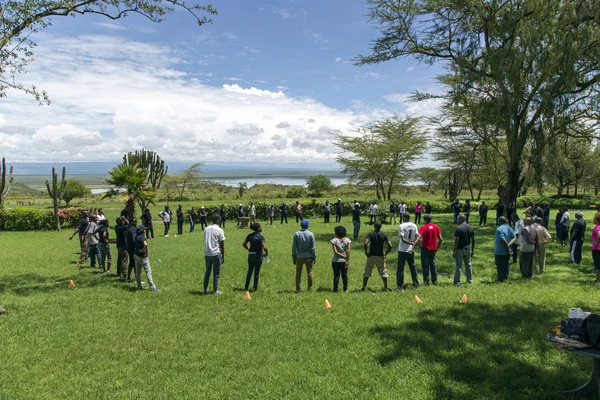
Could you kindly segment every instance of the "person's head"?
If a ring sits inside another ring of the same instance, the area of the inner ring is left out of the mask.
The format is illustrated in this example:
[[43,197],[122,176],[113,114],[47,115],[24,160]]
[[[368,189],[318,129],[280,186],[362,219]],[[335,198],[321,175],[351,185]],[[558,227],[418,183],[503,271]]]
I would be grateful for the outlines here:
[[408,212],[404,212],[402,215],[402,221],[405,222],[409,222],[411,218],[410,214]]
[[511,215],[513,216],[511,217],[514,222],[515,220],[515,222],[519,220],[519,216],[515,213]]
[[600,223],[600,212],[598,212],[594,215],[593,220],[594,224],[599,225]]
[[337,201],[340,202],[341,202],[341,198],[338,198]]
[[460,224],[465,223],[466,221],[466,216],[462,214],[460,215],[459,215],[457,219],[459,225]]
[[296,201],[296,205],[300,204],[299,203],[299,201]]
[[427,201],[427,205],[430,205],[430,203],[431,202]]
[[169,210],[169,206],[167,205],[165,205],[164,209],[167,210]]
[[534,219],[534,223],[539,224],[543,224],[543,219],[540,217],[535,217]]
[[138,235],[143,234],[146,229],[146,227],[142,225],[138,225],[136,229],[136,232]]
[[219,225],[221,222],[221,218],[219,214],[215,214],[214,216],[213,214],[212,220],[213,224]]
[[329,202],[327,199],[325,203],[327,206],[329,203]]
[[531,225],[532,223],[532,218],[530,217],[526,217],[524,221],[524,225],[527,226]]
[[498,221],[499,225],[507,224],[508,221],[506,217],[504,216],[502,216],[498,218]]
[[344,238],[346,235],[346,228],[343,226],[336,226],[334,229],[334,230],[336,237],[340,238]]
[[513,203],[512,200],[509,204],[510,207],[513,208],[515,207],[514,201]]
[[89,217],[89,221],[91,222],[95,222],[97,221],[97,217],[94,215],[90,215]]
[[309,220],[307,220],[305,219],[301,221],[300,225],[302,229],[306,229],[308,228],[310,223]]
[[243,204],[239,204],[239,208],[243,208]]
[[204,211],[205,209],[204,205],[203,207],[202,205],[201,210]]
[[194,211],[195,209],[194,205],[193,207],[192,205],[191,210]]
[[562,206],[561,209],[561,210],[563,213],[567,211],[568,210],[566,206]]
[[355,198],[353,202],[356,203],[357,203],[357,200]]
[[424,214],[423,218],[425,223],[430,223],[432,219],[432,218],[431,214]]
[[482,201],[482,205],[485,205],[486,204],[485,201]]
[[583,217],[583,213],[582,211],[579,211],[575,212],[575,215],[576,219],[581,219]]
[[252,200],[250,203],[250,206],[254,205],[253,204]]
[[98,214],[103,215],[103,209],[101,208],[98,209]]
[[89,214],[88,213],[85,209],[83,212],[82,210],[82,217],[88,217]]
[[470,204],[470,200],[468,198],[466,201],[467,204]]
[[421,205],[422,203],[419,201],[417,201],[417,205]]
[[225,207],[224,204],[221,204],[221,208],[224,208]]
[[455,200],[455,203],[459,203],[459,199],[457,197]]
[[378,232],[381,230],[382,225],[380,221],[376,221],[374,224],[374,229],[377,233]]
[[144,211],[144,213],[149,214],[150,212],[150,211],[147,207]]
[[180,203],[178,206],[178,209],[182,209],[182,205]]
[[262,227],[260,223],[254,223],[250,225],[250,229],[255,232],[260,232],[262,231]]
[[134,217],[133,217],[130,222],[130,225],[135,225],[133,226],[137,225],[137,219]]

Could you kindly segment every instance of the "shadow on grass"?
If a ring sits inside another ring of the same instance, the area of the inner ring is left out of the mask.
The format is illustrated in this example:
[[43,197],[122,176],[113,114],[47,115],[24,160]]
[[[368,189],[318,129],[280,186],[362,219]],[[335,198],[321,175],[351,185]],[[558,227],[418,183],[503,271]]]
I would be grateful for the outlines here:
[[[564,398],[563,390],[571,389],[583,383],[592,366],[584,357],[577,357],[554,347],[544,340],[548,330],[562,319],[562,314],[556,311],[540,310],[531,305],[515,306],[495,306],[483,304],[469,304],[441,310],[424,310],[418,314],[418,321],[373,327],[370,331],[381,339],[383,351],[375,357],[380,366],[385,367],[401,359],[408,359],[415,362],[428,364],[435,369],[437,376],[433,384],[434,398],[504,398],[512,393],[521,393],[521,398]],[[564,352],[559,358],[567,367],[572,360],[579,366],[569,368],[557,368],[556,364],[547,363],[560,352]]]
[[112,286],[120,284],[115,278],[115,276],[105,276],[101,274],[101,270],[95,271],[85,274],[73,274],[73,277],[44,276],[37,274],[30,273],[26,274],[4,276],[0,278],[0,294],[10,292],[22,296],[26,296],[35,293],[46,293],[58,290],[66,290],[71,279],[72,279],[78,289],[105,286]]

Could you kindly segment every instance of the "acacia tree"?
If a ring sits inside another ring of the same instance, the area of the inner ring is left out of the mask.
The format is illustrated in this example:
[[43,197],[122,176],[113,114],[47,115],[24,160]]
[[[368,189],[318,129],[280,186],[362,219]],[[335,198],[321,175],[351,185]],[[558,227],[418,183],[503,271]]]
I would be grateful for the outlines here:
[[309,177],[306,181],[306,184],[309,190],[314,193],[317,197],[321,197],[322,193],[327,192],[331,190],[333,186],[330,178],[322,174],[318,174]]
[[216,9],[210,5],[189,4],[179,0],[147,0],[143,1],[131,0],[5,0],[0,3],[0,68],[0,97],[6,96],[8,89],[12,88],[26,92],[34,96],[39,103],[50,103],[46,91],[39,91],[35,86],[27,87],[17,82],[16,76],[25,72],[27,65],[33,61],[34,54],[33,50],[36,45],[32,38],[36,32],[43,30],[51,25],[53,17],[74,16],[88,14],[95,14],[114,20],[120,19],[132,14],[139,14],[156,23],[162,22],[167,14],[172,12],[176,9],[182,9],[192,15],[199,26],[212,21],[208,16],[217,14]]
[[65,201],[65,205],[68,207],[70,202],[75,198],[83,197],[90,194],[90,190],[83,183],[78,180],[74,179],[65,179],[64,193],[61,199]]
[[408,57],[427,64],[443,62],[447,72],[439,76],[438,80],[447,90],[439,97],[416,92],[414,100],[435,97],[444,98],[446,108],[464,108],[463,115],[482,128],[474,131],[482,135],[500,135],[506,147],[505,182],[499,193],[504,202],[514,201],[532,160],[525,151],[529,146],[537,147],[551,139],[546,135],[552,131],[542,129],[544,121],[557,115],[574,120],[598,120],[600,67],[600,2],[579,0],[467,0],[456,2],[436,0],[369,0],[371,20],[381,28],[381,36],[373,42],[370,55],[357,57],[357,65],[371,64]]
[[336,144],[342,152],[336,161],[341,165],[344,173],[357,180],[357,184],[374,184],[376,191],[377,198],[391,199],[393,190],[408,179],[411,165],[421,151],[425,143],[425,137],[419,125],[420,119],[408,116],[404,117],[397,114],[393,116],[376,122],[366,127],[359,128],[357,136],[347,136],[336,134]]
[[170,186],[174,187],[177,191],[179,195],[179,199],[183,201],[183,196],[185,189],[191,186],[199,184],[201,181],[202,169],[201,171],[202,162],[197,162],[178,174],[171,176],[169,180]]

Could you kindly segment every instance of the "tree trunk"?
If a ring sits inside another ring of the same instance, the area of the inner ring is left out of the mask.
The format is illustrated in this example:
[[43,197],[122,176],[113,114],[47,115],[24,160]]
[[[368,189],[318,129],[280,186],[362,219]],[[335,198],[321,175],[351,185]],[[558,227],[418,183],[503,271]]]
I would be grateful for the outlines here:
[[518,159],[509,164],[507,168],[507,181],[505,185],[502,190],[499,190],[499,194],[502,202],[505,204],[508,204],[513,201],[516,205],[519,190],[522,183],[521,174],[522,170]]

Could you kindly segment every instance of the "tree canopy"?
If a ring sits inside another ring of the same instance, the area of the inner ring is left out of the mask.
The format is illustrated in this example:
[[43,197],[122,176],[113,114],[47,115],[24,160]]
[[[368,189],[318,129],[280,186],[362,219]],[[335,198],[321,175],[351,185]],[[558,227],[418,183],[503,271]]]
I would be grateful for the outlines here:
[[332,189],[333,186],[330,178],[322,174],[318,174],[307,178],[306,183],[309,190],[314,193],[318,197],[322,195],[322,193],[327,192]]
[[33,38],[34,34],[50,26],[54,17],[74,16],[88,14],[95,14],[114,20],[120,19],[132,14],[142,15],[152,22],[159,23],[165,19],[166,15],[177,9],[182,9],[191,15],[200,26],[211,21],[209,15],[217,15],[217,10],[211,5],[190,4],[179,0],[147,0],[143,1],[129,0],[5,0],[0,3],[0,66],[0,97],[6,96],[9,89],[17,89],[33,95],[40,102],[49,103],[49,97],[45,91],[41,91],[35,86],[27,87],[17,81],[17,75],[24,73],[28,64],[33,61],[35,44]]
[[78,180],[74,179],[66,179],[65,182],[64,192],[62,198],[65,202],[65,205],[68,206],[71,201],[75,198],[85,197],[91,193],[88,187]]

